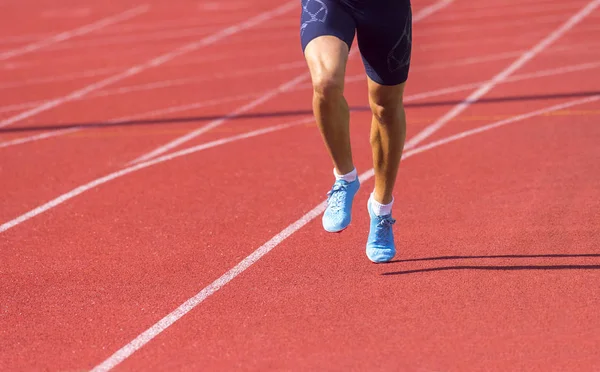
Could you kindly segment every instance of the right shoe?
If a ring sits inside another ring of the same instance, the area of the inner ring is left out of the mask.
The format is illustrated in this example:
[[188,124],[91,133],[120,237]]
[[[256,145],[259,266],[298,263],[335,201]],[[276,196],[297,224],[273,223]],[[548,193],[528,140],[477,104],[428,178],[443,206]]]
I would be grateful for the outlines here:
[[370,218],[370,229],[366,246],[366,255],[373,263],[382,263],[391,261],[396,253],[393,230],[392,228],[396,221],[391,215],[377,216],[373,211],[371,207],[371,201],[370,197],[367,206]]

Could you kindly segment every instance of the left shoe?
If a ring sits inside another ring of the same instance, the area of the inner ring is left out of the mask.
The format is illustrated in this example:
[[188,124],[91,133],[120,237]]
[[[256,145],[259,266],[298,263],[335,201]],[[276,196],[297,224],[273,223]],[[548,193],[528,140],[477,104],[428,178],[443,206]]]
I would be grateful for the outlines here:
[[366,246],[366,255],[373,263],[382,263],[391,261],[396,253],[393,230],[392,228],[396,221],[390,215],[378,216],[372,211],[371,204],[371,199],[368,200],[367,206],[370,218],[370,229]]

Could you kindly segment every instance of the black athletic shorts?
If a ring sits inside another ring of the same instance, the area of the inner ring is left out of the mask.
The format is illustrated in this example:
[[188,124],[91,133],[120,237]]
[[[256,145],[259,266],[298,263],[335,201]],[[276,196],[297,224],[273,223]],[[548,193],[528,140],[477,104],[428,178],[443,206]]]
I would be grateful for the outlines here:
[[345,42],[350,49],[356,33],[359,50],[361,54],[367,75],[374,81],[383,85],[394,85],[402,83],[407,80],[411,57],[412,33],[412,13],[410,0],[301,0],[302,8],[300,33],[303,52],[310,41],[319,36],[328,35],[337,37]]

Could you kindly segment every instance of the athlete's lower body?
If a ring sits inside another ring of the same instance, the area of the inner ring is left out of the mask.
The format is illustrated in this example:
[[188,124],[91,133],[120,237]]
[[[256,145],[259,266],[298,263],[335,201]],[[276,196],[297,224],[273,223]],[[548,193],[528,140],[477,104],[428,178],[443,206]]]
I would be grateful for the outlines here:
[[412,21],[410,0],[302,0],[301,33],[302,48],[311,75],[313,87],[313,111],[320,131],[334,165],[335,182],[328,194],[328,204],[322,220],[324,229],[333,233],[344,230],[350,223],[354,196],[360,187],[357,171],[354,165],[350,143],[349,126],[349,109],[344,96],[344,82],[347,60],[355,35],[368,79],[368,94],[372,117],[370,137],[375,175],[375,187],[369,198],[367,207],[371,223],[366,245],[366,254],[372,262],[386,262],[391,260],[396,252],[392,227],[395,221],[392,217],[393,193],[406,135],[406,121],[402,99],[410,64],[412,37]]

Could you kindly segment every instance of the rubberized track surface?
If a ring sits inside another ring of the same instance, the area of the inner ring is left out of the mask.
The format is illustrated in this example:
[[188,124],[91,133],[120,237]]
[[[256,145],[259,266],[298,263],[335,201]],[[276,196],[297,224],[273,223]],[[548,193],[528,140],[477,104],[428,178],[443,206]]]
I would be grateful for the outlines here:
[[0,370],[214,370],[597,371],[600,367],[600,295],[600,62],[600,1],[528,0],[524,2],[452,0],[413,2],[415,16],[413,65],[407,90],[408,146],[399,176],[394,209],[398,255],[391,264],[372,265],[363,253],[368,225],[366,201],[372,186],[366,86],[359,57],[350,58],[346,95],[353,110],[351,121],[355,163],[364,180],[356,201],[352,226],[340,235],[323,232],[319,214],[332,180],[331,165],[311,115],[309,82],[298,41],[298,4],[270,1],[115,3],[35,0],[0,6],[0,192]]

